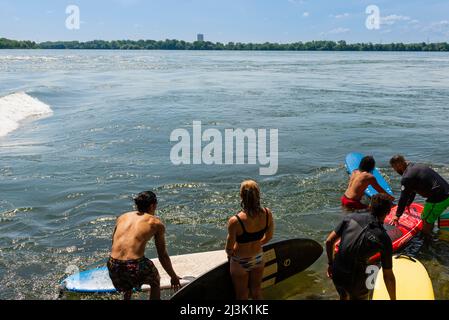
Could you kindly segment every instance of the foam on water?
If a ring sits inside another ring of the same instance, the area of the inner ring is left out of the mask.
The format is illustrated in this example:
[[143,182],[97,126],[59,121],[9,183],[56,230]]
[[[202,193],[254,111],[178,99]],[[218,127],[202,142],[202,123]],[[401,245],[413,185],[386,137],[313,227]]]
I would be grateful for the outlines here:
[[10,62],[21,61],[29,62],[29,61],[33,62],[33,61],[37,62],[48,61],[54,61],[58,59],[56,57],[38,56],[14,56],[8,55],[6,56],[0,56],[0,61]]
[[34,98],[23,92],[19,92],[5,96],[0,98],[0,138],[19,128],[20,122],[32,117],[42,117],[51,115],[53,112],[49,106],[35,98]]

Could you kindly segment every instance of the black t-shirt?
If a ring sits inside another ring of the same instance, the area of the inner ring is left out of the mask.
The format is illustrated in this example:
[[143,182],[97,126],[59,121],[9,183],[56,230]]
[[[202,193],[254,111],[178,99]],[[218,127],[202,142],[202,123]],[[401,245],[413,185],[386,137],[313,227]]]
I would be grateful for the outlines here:
[[414,201],[416,194],[418,194],[427,199],[427,202],[434,203],[438,203],[446,200],[449,196],[449,184],[436,172],[427,166],[420,164],[409,163],[408,167],[403,174],[401,182],[402,185],[401,190],[401,195],[399,201],[397,213],[398,217],[402,215],[406,206],[410,204]]
[[393,251],[392,242],[382,224],[371,213],[356,213],[345,217],[335,230],[336,233],[341,239],[338,252],[335,258],[334,267],[342,272],[354,274],[364,274],[368,265],[368,260],[379,251],[381,255],[381,264],[384,269],[392,269],[392,257]]

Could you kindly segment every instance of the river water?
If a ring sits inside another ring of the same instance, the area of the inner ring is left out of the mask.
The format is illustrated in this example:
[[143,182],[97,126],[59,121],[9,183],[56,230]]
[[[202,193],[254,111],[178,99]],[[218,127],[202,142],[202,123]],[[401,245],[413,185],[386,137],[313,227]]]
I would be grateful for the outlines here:
[[[273,210],[277,224],[275,238],[308,237],[323,243],[327,235],[343,216],[339,200],[348,180],[343,163],[347,152],[356,151],[376,156],[379,167],[398,195],[400,178],[388,167],[388,160],[393,154],[402,153],[412,160],[428,164],[449,179],[449,80],[449,56],[445,53],[229,52],[139,51],[16,51],[2,50],[0,56],[0,125],[4,128],[0,143],[0,299],[54,299],[58,284],[72,265],[84,269],[103,264],[108,255],[116,216],[132,208],[132,196],[143,190],[155,190],[160,199],[158,213],[167,225],[167,243],[171,255],[216,250],[224,247],[227,219],[239,210],[238,186],[243,179],[252,178],[260,182],[264,204]],[[170,141],[171,132],[180,128],[192,132],[193,121],[201,121],[204,130],[233,128],[278,129],[278,172],[273,176],[260,176],[260,165],[174,165],[169,156],[175,143]],[[325,277],[326,261],[324,254],[318,262],[286,286],[286,291],[271,298],[294,299],[336,299],[337,295],[331,282]],[[442,233],[429,247],[420,248],[416,255],[428,269],[438,299],[449,299],[449,246]],[[153,245],[148,245],[147,256],[157,256]]]

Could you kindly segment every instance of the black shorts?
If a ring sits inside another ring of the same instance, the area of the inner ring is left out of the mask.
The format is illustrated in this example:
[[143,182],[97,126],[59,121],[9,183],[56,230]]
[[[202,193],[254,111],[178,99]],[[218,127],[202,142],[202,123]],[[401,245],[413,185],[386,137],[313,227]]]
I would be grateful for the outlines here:
[[341,297],[345,297],[351,300],[368,300],[370,293],[366,285],[366,281],[367,277],[364,272],[360,272],[348,273],[340,271],[334,267],[333,276],[333,281],[337,291]]
[[131,260],[123,261],[110,258],[107,264],[109,274],[114,286],[118,292],[128,292],[134,290],[140,291],[143,284],[147,284],[154,288],[160,286],[160,278],[159,273],[152,261],[144,257],[137,260]]

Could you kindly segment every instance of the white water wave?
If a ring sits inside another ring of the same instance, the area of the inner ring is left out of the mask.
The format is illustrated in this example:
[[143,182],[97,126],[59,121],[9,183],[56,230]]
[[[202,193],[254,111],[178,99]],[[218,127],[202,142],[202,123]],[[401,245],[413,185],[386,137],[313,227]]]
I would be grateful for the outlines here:
[[23,92],[19,92],[5,96],[0,98],[0,138],[19,128],[21,122],[30,118],[39,118],[51,115],[53,112],[51,108],[46,104],[35,98],[34,98]]
[[55,57],[45,56],[18,56],[8,55],[6,56],[0,56],[0,62],[4,61],[10,63],[8,62],[25,61],[29,61],[34,62],[32,61],[39,62],[44,62],[55,61],[59,59]]

